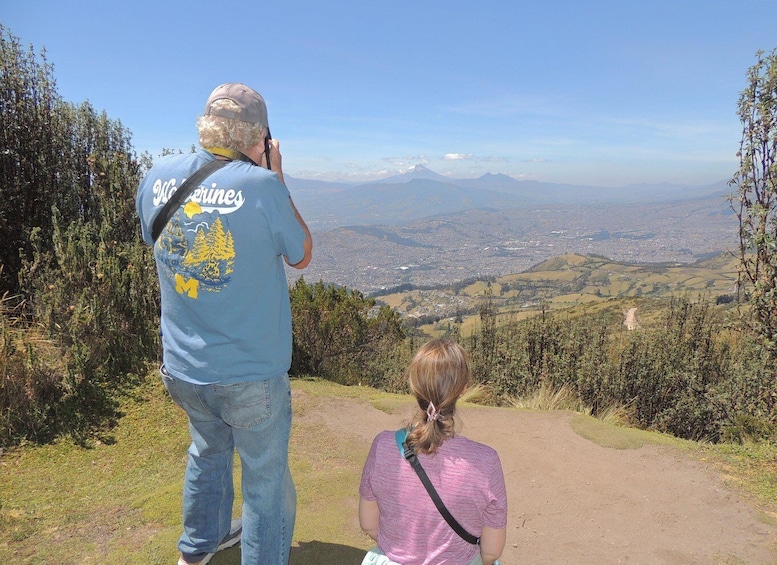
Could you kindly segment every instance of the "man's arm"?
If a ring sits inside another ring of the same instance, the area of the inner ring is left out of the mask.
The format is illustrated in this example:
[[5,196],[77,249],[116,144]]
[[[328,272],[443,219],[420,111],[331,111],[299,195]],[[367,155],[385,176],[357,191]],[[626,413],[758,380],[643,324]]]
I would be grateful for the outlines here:
[[[302,269],[308,266],[312,258],[312,252],[313,244],[311,235],[309,230],[290,197],[290,203],[297,219],[305,234],[305,238],[303,244],[304,255],[302,260],[294,264],[290,263],[287,257],[283,257],[287,264],[296,269]],[[282,169],[282,157],[279,147],[279,141],[273,138],[270,142],[270,158],[271,170],[277,174],[280,181],[285,187],[285,182]],[[266,167],[264,148],[264,141],[261,143],[249,149],[248,155]]]
[[308,266],[312,258],[312,252],[313,244],[310,232],[306,224],[296,208],[291,197],[289,201],[297,219],[305,234],[305,238],[303,244],[304,255],[302,260],[295,264],[291,264],[285,256],[284,258],[291,267],[298,269],[302,269]]

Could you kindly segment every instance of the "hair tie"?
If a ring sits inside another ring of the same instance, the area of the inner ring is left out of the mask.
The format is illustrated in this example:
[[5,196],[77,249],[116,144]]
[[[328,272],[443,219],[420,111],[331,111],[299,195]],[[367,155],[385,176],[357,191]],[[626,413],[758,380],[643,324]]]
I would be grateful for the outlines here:
[[427,422],[436,421],[440,416],[440,415],[433,403],[430,401],[426,410],[427,418]]

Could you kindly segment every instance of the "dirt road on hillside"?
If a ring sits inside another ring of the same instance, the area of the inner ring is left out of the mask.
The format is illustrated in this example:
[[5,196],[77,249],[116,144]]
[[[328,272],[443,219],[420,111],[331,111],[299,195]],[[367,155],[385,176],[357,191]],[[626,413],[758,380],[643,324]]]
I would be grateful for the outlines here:
[[[460,409],[462,435],[493,446],[500,455],[508,487],[509,509],[507,544],[502,560],[506,565],[529,564],[721,564],[776,565],[777,527],[724,483],[720,475],[692,455],[670,447],[646,446],[636,449],[617,449],[602,447],[576,434],[570,426],[575,414],[563,412],[539,412],[465,406]],[[316,419],[339,434],[346,434],[365,443],[365,453],[374,435],[382,430],[399,428],[412,409],[411,405],[400,415],[389,415],[360,400],[338,399],[336,403],[315,413]]]
[[626,314],[624,324],[628,330],[633,330],[638,327],[638,323],[636,318],[637,308],[633,307],[628,310]]

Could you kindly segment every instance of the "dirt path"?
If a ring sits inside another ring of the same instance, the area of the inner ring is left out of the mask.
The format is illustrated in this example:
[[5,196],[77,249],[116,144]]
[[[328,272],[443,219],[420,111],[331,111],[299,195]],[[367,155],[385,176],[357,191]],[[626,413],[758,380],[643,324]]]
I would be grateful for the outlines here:
[[[503,558],[505,565],[526,564],[721,564],[774,565],[777,561],[777,526],[762,522],[760,513],[724,484],[720,475],[675,448],[650,446],[627,450],[602,447],[575,434],[570,424],[575,415],[564,412],[536,412],[466,406],[460,409],[462,435],[490,445],[499,452],[508,486],[509,512],[507,545]],[[318,415],[323,423],[338,433],[351,435],[365,442],[365,451],[375,434],[382,430],[399,428],[412,408],[410,404],[402,415],[388,415],[361,401],[343,399]]]
[[638,309],[636,307],[632,307],[627,311],[624,323],[628,330],[634,330],[638,325],[636,315]]

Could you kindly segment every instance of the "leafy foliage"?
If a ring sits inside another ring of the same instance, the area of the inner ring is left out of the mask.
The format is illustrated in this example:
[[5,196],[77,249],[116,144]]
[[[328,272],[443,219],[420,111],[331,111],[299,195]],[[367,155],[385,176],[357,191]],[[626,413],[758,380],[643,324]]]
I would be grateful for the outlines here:
[[[97,112],[87,103],[75,105],[62,101],[56,91],[52,70],[42,54],[40,63],[32,49],[23,52],[17,39],[0,26],[0,110],[3,116],[0,138],[0,184],[4,193],[0,203],[0,288],[26,309],[13,311],[60,350],[60,362],[44,370],[32,362],[7,364],[0,387],[1,411],[18,424],[24,412],[40,416],[13,427],[12,436],[38,439],[65,431],[79,436],[113,416],[116,394],[138,374],[144,373],[147,362],[157,354],[157,283],[150,252],[142,242],[134,208],[134,193],[148,158],[137,159],[131,147],[129,132],[120,124]],[[14,391],[28,390],[26,401]],[[44,380],[30,375],[48,372]],[[36,389],[38,381],[52,384]]]
[[0,390],[0,446],[10,444],[25,438],[44,440],[50,437],[51,422],[58,419],[60,402],[63,397],[59,349],[46,338],[43,331],[26,323],[24,318],[18,315],[19,308],[12,305],[10,299],[0,301],[0,376],[4,377]]
[[310,374],[324,377],[346,384],[363,382],[375,368],[376,361],[404,338],[404,330],[398,314],[387,306],[377,307],[374,299],[365,297],[358,291],[326,284],[320,281],[310,286],[301,277],[290,289],[293,323],[294,348],[292,374]]
[[[530,396],[540,390],[573,391],[577,399],[594,415],[603,414],[617,407],[624,407],[632,425],[667,432],[682,438],[714,440],[736,437],[768,436],[775,430],[771,422],[777,421],[777,394],[770,385],[768,355],[745,336],[726,331],[726,322],[708,299],[692,303],[686,298],[673,298],[665,307],[657,321],[632,331],[624,330],[621,319],[614,319],[606,314],[541,313],[527,320],[495,324],[492,311],[487,305],[483,307],[481,328],[469,337],[468,345],[472,355],[475,381],[491,390],[491,402],[512,405],[516,398]],[[747,414],[753,415],[761,426],[747,418]]]
[[740,168],[729,182],[738,190],[730,199],[739,221],[740,258],[739,287],[746,292],[750,308],[749,324],[777,361],[777,49],[768,54],[757,53],[757,63],[748,70],[748,82],[739,99],[738,114],[743,125],[743,132],[739,150]]

